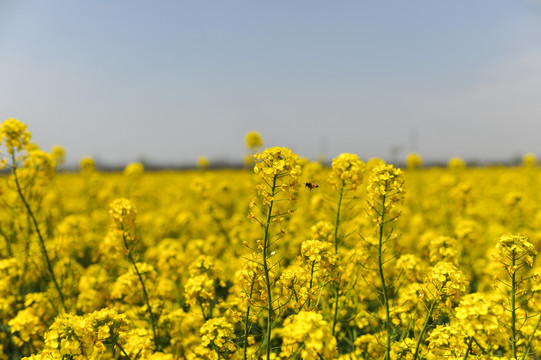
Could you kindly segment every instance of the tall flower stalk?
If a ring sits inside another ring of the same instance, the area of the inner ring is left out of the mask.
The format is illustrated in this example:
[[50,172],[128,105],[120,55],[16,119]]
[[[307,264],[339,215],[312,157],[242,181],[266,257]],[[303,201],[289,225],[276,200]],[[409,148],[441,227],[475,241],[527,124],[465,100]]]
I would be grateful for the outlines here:
[[152,329],[153,337],[156,348],[160,351],[161,343],[160,345],[157,329],[157,320],[152,310],[147,290],[141,273],[133,256],[133,244],[137,238],[135,235],[136,223],[136,209],[129,200],[121,198],[114,201],[110,204],[109,214],[112,220],[111,231],[117,234],[122,241],[122,245],[126,255],[135,272],[142,287],[144,300],[147,306],[147,311],[149,316]]
[[[254,171],[259,176],[260,182],[256,187],[259,196],[262,200],[262,208],[263,220],[258,219],[252,211],[248,217],[251,221],[256,221],[261,225],[263,233],[263,239],[258,241],[257,248],[260,252],[266,290],[265,299],[267,314],[265,339],[267,360],[271,359],[271,337],[274,315],[274,311],[272,295],[272,288],[274,281],[271,272],[275,265],[270,259],[273,254],[271,250],[272,240],[271,225],[281,223],[289,213],[288,204],[295,200],[294,193],[300,186],[298,179],[301,174],[301,167],[297,163],[298,158],[297,154],[292,153],[290,149],[278,147],[274,147],[254,155],[255,164]],[[249,204],[252,208],[256,203],[256,199]],[[281,228],[278,234],[283,233]]]
[[[37,145],[30,143],[31,134],[27,130],[27,126],[15,119],[11,118],[4,121],[0,127],[0,142],[4,142],[6,148],[10,156],[11,164],[11,171],[17,194],[23,204],[31,224],[38,238],[40,249],[46,264],[47,270],[59,297],[61,305],[64,311],[67,311],[65,300],[61,287],[55,275],[51,259],[45,244],[45,238],[40,227],[35,211],[33,210],[30,202],[32,187],[38,188],[54,176],[55,168],[55,160],[53,156],[39,149]],[[4,158],[0,165],[1,169],[7,164]],[[26,184],[22,183],[26,180]]]
[[[345,191],[355,191],[362,182],[366,165],[364,162],[360,161],[356,154],[343,153],[333,160],[332,165],[332,170],[329,176],[328,182],[338,191],[338,199],[337,203],[334,227],[334,234],[333,238],[335,254],[338,255],[339,243],[341,238],[339,228],[342,221],[341,216],[341,211]],[[334,304],[332,330],[332,335],[335,336],[335,330],[338,318],[339,303],[340,297],[340,278],[334,284],[334,294],[335,300]]]
[[451,309],[458,303],[460,298],[466,291],[468,283],[463,273],[459,270],[451,263],[444,261],[439,261],[432,269],[430,273],[427,277],[421,291],[421,297],[427,301],[428,312],[424,320],[423,325],[417,339],[413,356],[413,360],[420,358],[420,354],[421,344],[423,344],[428,330],[433,323],[433,319],[434,315],[439,308],[447,309]]
[[404,192],[403,186],[404,182],[401,170],[393,167],[393,165],[382,165],[373,169],[367,188],[367,198],[369,210],[369,214],[376,226],[378,242],[377,253],[378,271],[381,284],[381,301],[385,309],[386,348],[385,359],[389,360],[391,348],[392,328],[390,313],[389,289],[387,285],[383,267],[385,263],[384,254],[386,251],[386,245],[389,241],[390,237],[385,235],[386,231],[386,225],[391,222],[396,220],[400,214],[393,212],[395,206],[403,200]]
[[506,309],[511,315],[511,321],[510,328],[511,332],[509,340],[511,345],[512,357],[517,358],[518,331],[517,326],[518,321],[517,314],[517,310],[525,306],[529,298],[528,296],[524,296],[524,292],[520,290],[525,281],[530,278],[524,278],[518,275],[525,267],[532,267],[534,258],[537,253],[533,244],[529,243],[527,237],[519,234],[515,235],[511,234],[501,236],[496,247],[498,254],[497,261],[502,265],[510,281],[499,281],[507,288],[508,306]]

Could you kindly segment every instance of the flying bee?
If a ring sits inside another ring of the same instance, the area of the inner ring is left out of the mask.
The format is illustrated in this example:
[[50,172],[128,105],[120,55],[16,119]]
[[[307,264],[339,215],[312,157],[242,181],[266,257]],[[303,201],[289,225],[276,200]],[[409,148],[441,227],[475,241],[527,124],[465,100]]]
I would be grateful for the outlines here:
[[305,187],[309,188],[310,192],[313,188],[318,188],[319,186],[318,184],[309,182],[306,182],[305,185]]

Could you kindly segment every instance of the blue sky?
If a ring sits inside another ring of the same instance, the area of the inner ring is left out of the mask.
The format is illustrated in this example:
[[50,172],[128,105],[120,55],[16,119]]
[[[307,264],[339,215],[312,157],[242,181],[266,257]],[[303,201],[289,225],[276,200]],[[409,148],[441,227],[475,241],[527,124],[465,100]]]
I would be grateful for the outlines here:
[[287,146],[303,156],[315,159],[320,153],[330,159],[343,152],[357,153],[363,160],[375,156],[393,161],[416,149],[426,160],[446,160],[453,156],[482,161],[508,160],[529,151],[541,155],[541,2],[532,0],[392,1],[146,1],[0,0],[0,118],[14,117],[27,123],[35,141],[46,149],[56,143],[66,147],[68,163],[74,163],[87,154],[109,165],[144,159],[158,163],[191,164],[202,154],[213,160],[240,161],[244,154],[244,135],[252,129],[261,132],[266,146]]

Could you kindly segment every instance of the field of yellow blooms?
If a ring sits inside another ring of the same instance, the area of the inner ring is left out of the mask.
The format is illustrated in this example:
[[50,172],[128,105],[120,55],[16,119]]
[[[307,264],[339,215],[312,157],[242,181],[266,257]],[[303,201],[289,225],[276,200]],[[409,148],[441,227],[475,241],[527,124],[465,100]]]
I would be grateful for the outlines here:
[[522,167],[468,168],[460,158],[451,159],[447,168],[424,168],[418,154],[409,155],[406,169],[399,169],[376,158],[363,162],[355,154],[342,154],[333,160],[331,169],[303,159],[286,148],[264,148],[257,132],[246,135],[251,164],[244,170],[208,170],[204,166],[194,171],[146,173],[140,163],[129,164],[123,173],[99,173],[90,157],[81,160],[80,172],[55,174],[56,165],[64,161],[62,147],[46,152],[33,143],[27,126],[12,118],[0,124],[2,169],[0,188],[0,359],[299,359],[312,360],[345,359],[541,359],[541,267],[535,256],[541,244],[541,173],[532,154],[525,157]]

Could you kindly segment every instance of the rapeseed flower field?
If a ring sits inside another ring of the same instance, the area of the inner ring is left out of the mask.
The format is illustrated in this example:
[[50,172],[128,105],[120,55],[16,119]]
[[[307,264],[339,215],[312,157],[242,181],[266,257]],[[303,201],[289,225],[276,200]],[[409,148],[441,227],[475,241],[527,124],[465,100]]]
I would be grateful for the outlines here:
[[34,143],[25,124],[10,118],[0,125],[2,180],[0,184],[0,359],[267,359],[345,360],[360,359],[528,359],[541,358],[541,267],[536,255],[541,243],[541,173],[532,154],[527,154],[521,167],[468,168],[461,158],[450,159],[448,167],[423,168],[421,156],[411,153],[403,170],[376,158],[362,162],[356,154],[342,154],[334,159],[330,168],[304,159],[287,148],[271,147],[264,150],[262,138],[253,131],[246,136],[246,170],[209,170],[207,158],[200,158],[198,171],[147,173],[140,163],[129,164],[123,173],[100,173],[91,157],[82,159],[79,172],[56,174],[55,167],[63,161],[64,151],[58,146],[47,152]]

